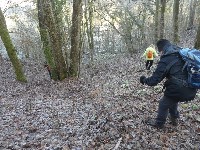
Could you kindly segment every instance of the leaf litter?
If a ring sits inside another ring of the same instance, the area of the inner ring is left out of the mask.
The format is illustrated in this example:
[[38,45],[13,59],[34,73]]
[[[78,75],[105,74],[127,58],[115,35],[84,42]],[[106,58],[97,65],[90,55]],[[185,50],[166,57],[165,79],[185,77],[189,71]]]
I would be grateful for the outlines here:
[[179,108],[181,116],[179,125],[176,127],[171,126],[167,120],[166,126],[163,130],[159,130],[145,124],[144,120],[149,117],[156,117],[156,113],[159,99],[162,95],[162,83],[154,87],[143,86],[139,82],[139,78],[142,74],[147,76],[153,73],[144,71],[144,65],[140,60],[121,55],[117,55],[111,59],[106,61],[99,61],[91,68],[83,66],[80,78],[76,80],[68,79],[61,82],[56,82],[49,79],[48,72],[41,66],[33,62],[23,62],[26,75],[28,79],[28,83],[20,83],[16,81],[10,62],[5,60],[1,63],[0,78],[0,137],[0,149],[15,150],[21,149],[54,150],[107,150],[128,149],[132,150],[145,149],[191,149],[198,150],[200,147],[200,113],[199,96],[191,103],[181,104]]

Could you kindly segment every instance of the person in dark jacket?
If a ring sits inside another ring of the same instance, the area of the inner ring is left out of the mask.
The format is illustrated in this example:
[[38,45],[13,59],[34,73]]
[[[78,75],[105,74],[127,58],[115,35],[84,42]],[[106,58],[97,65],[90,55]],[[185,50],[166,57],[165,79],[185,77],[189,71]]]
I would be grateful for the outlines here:
[[158,112],[156,119],[150,119],[146,120],[146,124],[159,128],[163,128],[167,117],[169,112],[170,116],[169,117],[172,125],[176,126],[177,124],[177,119],[179,118],[178,103],[179,102],[184,102],[189,101],[194,99],[197,92],[197,89],[187,87],[186,78],[187,80],[187,72],[185,68],[183,71],[184,62],[178,52],[181,48],[177,46],[170,43],[171,42],[165,39],[162,39],[157,42],[157,46],[158,50],[161,54],[160,60],[155,71],[152,75],[151,77],[146,78],[145,76],[141,76],[140,79],[140,83],[145,84],[149,86],[154,86],[161,82],[162,80],[166,78],[166,80],[164,84],[164,95],[161,99],[159,103]]

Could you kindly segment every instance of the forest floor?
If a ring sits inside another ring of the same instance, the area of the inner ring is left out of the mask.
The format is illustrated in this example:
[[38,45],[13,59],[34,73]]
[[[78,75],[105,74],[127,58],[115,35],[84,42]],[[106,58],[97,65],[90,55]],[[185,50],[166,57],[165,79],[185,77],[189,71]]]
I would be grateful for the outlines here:
[[134,150],[200,150],[200,92],[192,102],[186,104],[180,103],[180,121],[177,127],[171,126],[167,121],[164,129],[156,129],[145,124],[144,120],[149,117],[156,117],[158,102],[162,95],[162,83],[154,87],[143,86],[139,82],[139,77],[142,75],[150,76],[152,72],[146,72],[144,69],[144,61],[139,59],[116,55],[116,56],[97,61],[93,68],[82,66],[82,71],[79,80],[71,80],[67,79],[61,82],[56,82],[49,79],[48,73],[43,66],[38,66],[38,64],[24,61],[25,71],[29,83],[20,83],[15,80],[15,76],[10,62],[3,60],[0,64],[0,146],[0,150],[19,150],[23,149],[40,150],[123,150],[129,149]]

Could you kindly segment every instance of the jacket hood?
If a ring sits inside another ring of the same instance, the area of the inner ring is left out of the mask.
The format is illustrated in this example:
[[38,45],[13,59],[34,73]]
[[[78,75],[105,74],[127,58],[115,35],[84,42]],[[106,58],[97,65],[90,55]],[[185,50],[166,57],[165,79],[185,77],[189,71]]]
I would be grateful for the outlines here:
[[170,44],[166,44],[163,48],[163,54],[161,55],[169,55],[170,54],[179,52],[179,51],[181,48],[175,45],[173,45],[169,43]]

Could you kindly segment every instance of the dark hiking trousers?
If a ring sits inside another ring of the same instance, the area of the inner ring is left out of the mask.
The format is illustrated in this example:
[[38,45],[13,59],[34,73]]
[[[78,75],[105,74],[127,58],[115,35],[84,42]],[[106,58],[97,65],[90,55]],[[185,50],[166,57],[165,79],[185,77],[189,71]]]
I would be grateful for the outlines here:
[[157,116],[156,121],[158,125],[162,125],[165,124],[167,116],[168,116],[168,112],[172,118],[179,118],[178,106],[178,102],[177,101],[165,96],[163,96],[160,101],[159,104],[158,112]]
[[149,70],[150,70],[150,69],[153,64],[153,60],[147,60],[146,63],[146,69]]

